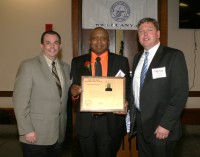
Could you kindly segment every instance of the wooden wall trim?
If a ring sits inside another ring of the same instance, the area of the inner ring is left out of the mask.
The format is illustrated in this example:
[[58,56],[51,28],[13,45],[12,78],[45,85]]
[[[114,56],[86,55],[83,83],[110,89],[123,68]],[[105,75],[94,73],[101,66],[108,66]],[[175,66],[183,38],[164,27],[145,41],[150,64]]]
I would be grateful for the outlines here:
[[[13,93],[13,91],[0,91],[0,97],[12,97]],[[200,91],[189,91],[189,93],[188,97],[200,97]]]
[[161,35],[160,38],[161,43],[166,46],[169,44],[167,42],[168,38],[168,28],[167,30],[168,26],[168,7],[167,3],[168,5],[168,0],[158,0],[158,20],[159,22]]
[[13,91],[0,91],[0,97],[12,97],[13,93]]
[[[182,123],[182,124],[187,125],[200,125],[200,108],[185,108],[182,113],[181,119]],[[0,108],[0,124],[2,124],[2,122],[7,124],[16,124],[15,114],[14,113],[14,109],[12,108]],[[1,119],[4,118],[5,118],[6,116],[6,119]]]
[[188,97],[200,97],[200,91],[189,91],[189,93]]
[[79,55],[80,55],[81,51],[81,33],[82,17],[82,0],[73,0],[72,3],[72,40],[73,44],[72,42],[73,48],[73,57],[75,57]]

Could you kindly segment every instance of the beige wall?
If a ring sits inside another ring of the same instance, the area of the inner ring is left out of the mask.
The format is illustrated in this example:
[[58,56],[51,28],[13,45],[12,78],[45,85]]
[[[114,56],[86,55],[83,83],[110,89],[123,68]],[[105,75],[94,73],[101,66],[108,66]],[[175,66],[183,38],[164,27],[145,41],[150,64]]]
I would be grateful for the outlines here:
[[[71,0],[0,0],[0,73],[1,71],[0,80],[0,91],[12,91],[13,89],[15,76],[19,65],[22,60],[33,57],[37,55],[41,52],[40,47],[40,38],[41,34],[45,31],[45,24],[53,24],[53,29],[57,31],[61,35],[62,39],[62,59],[70,64],[72,56],[72,45],[71,22]],[[11,98],[0,98],[0,107],[12,107],[12,103]]]
[[[58,31],[62,37],[62,45],[63,49],[62,53],[63,57],[63,60],[70,64],[72,57],[72,47],[71,24],[71,0],[0,0],[0,17],[1,21],[0,26],[0,70],[1,74],[0,81],[0,91],[13,91],[14,80],[19,64],[22,60],[35,56],[40,53],[40,37],[45,28],[45,24],[52,23],[54,30]],[[179,15],[178,10],[178,4],[179,0],[168,0],[168,45],[182,50],[185,55],[189,71],[190,87],[193,85],[194,71],[194,30],[180,29],[178,27],[178,19]],[[200,79],[200,54],[199,56],[200,50],[200,30],[196,31],[197,44],[198,48],[196,62],[197,64],[194,83],[194,87],[190,90],[200,90],[200,84],[198,80]],[[199,98],[189,98],[187,105],[187,107],[193,108],[194,107],[199,107],[198,103],[200,100]],[[12,103],[10,98],[1,98],[0,105],[8,106]],[[1,75],[3,71],[4,75]]]
[[197,62],[196,69],[196,74],[194,83],[194,87],[192,89],[194,74],[194,56],[195,58],[194,51],[195,47],[194,42],[194,29],[179,29],[178,21],[179,19],[179,10],[178,6],[179,0],[168,0],[168,5],[169,9],[168,14],[168,44],[169,46],[177,48],[183,51],[185,55],[189,72],[190,86],[190,90],[194,91],[199,90],[200,90],[200,82],[199,84],[200,76],[200,72],[199,74],[200,68],[200,54],[199,56],[200,50],[200,29],[197,29],[196,31],[197,47],[196,55],[197,53],[196,64]]
[[[1,74],[0,81],[0,91],[12,91],[13,89],[14,79],[19,65],[22,60],[38,55],[41,52],[40,47],[40,38],[41,34],[45,31],[45,24],[53,24],[53,29],[59,32],[62,38],[62,59],[70,64],[72,56],[71,16],[71,0],[1,0],[0,3],[0,53],[0,70]],[[3,71],[4,75],[1,75]]]
[[[189,73],[189,80],[190,90],[193,91],[200,91],[200,42],[200,29],[196,30],[197,49],[198,50],[194,51],[195,48],[194,43],[194,34],[195,30],[193,29],[179,29],[179,23],[178,25],[179,15],[179,10],[178,6],[179,4],[179,0],[168,0],[168,44],[169,46],[174,47],[183,51],[185,55]],[[193,108],[200,108],[199,104],[200,100],[200,98],[189,98],[186,107]],[[196,52],[196,70],[194,74],[194,66],[195,66],[194,62],[195,56],[194,52]],[[193,82],[194,79],[194,84]]]

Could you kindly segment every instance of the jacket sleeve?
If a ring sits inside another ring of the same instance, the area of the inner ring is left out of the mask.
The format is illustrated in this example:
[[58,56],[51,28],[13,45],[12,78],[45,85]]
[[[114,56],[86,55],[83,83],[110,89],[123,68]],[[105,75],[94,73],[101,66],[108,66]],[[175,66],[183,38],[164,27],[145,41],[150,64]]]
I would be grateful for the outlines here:
[[170,98],[169,103],[164,114],[161,119],[160,124],[163,127],[168,129],[169,130],[173,130],[173,128],[176,124],[179,119],[183,109],[186,103],[188,96],[189,85],[188,84],[188,73],[186,64],[184,56],[182,52],[177,50],[173,58],[173,64],[170,75],[171,84],[170,87]]
[[34,131],[34,130],[30,116],[30,105],[29,105],[32,87],[32,78],[31,71],[29,67],[26,63],[27,62],[23,62],[20,66],[18,70],[15,82],[13,96],[13,100],[14,110],[16,117],[18,126],[19,134],[22,135]]

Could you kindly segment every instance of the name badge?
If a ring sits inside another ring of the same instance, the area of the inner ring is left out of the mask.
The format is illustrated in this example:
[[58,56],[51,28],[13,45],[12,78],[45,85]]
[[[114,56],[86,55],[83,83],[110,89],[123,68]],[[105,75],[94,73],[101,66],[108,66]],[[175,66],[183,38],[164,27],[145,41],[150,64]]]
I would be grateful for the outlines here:
[[152,69],[152,75],[153,79],[161,78],[166,77],[166,71],[165,67],[160,67],[162,68],[156,68]]

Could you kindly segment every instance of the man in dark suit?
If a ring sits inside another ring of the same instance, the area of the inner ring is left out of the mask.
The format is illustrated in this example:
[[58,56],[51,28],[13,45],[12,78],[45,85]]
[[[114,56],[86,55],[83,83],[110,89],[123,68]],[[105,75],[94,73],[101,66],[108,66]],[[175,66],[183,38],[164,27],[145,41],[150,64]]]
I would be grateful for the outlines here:
[[[120,147],[123,136],[126,134],[125,115],[126,113],[117,112],[117,113],[108,112],[106,113],[100,113],[82,112],[78,111],[76,117],[76,131],[79,136],[80,145],[83,157],[115,157]],[[97,27],[91,31],[89,45],[90,43],[91,52],[87,54],[77,57],[72,60],[71,71],[71,76],[73,81],[71,89],[72,98],[77,104],[80,108],[79,100],[81,91],[81,76],[95,76],[95,70],[96,58],[99,57],[102,59],[100,61],[102,66],[102,76],[110,76],[114,77],[121,69],[121,71],[126,79],[126,98],[128,98],[129,90],[130,85],[129,84],[130,80],[129,71],[128,59],[122,56],[112,53],[110,53],[108,49],[109,45],[109,36],[107,31],[101,27]]]
[[[13,97],[13,103],[19,132],[20,140],[22,144],[23,152],[23,157],[62,157],[62,145],[61,145],[65,138],[66,127],[67,123],[67,103],[68,90],[70,86],[70,66],[64,62],[58,59],[58,55],[60,51],[61,47],[61,37],[57,32],[53,31],[47,31],[42,34],[41,39],[41,45],[42,53],[35,57],[22,62],[17,73],[14,90]],[[56,68],[57,75],[53,75],[53,61]],[[53,78],[57,76],[57,79]]]
[[[140,44],[144,47],[144,50],[136,54],[133,61],[132,84],[130,107],[131,111],[131,126],[130,135],[134,134],[136,128],[137,133],[136,137],[138,146],[139,157],[172,157],[177,141],[181,136],[180,116],[188,97],[188,73],[185,60],[183,53],[179,50],[167,47],[160,44],[160,34],[158,22],[154,19],[150,18],[144,18],[139,21],[138,26],[138,35]],[[143,74],[143,67],[144,63],[147,63],[147,70],[144,82],[142,82]],[[135,124],[135,117],[136,119],[136,126]]]

